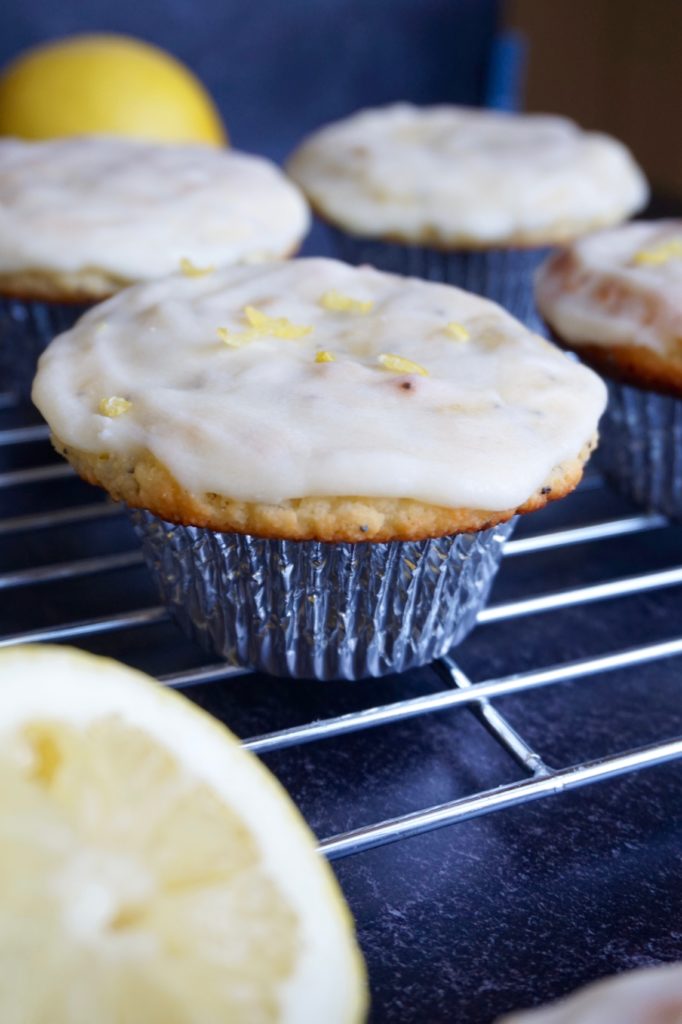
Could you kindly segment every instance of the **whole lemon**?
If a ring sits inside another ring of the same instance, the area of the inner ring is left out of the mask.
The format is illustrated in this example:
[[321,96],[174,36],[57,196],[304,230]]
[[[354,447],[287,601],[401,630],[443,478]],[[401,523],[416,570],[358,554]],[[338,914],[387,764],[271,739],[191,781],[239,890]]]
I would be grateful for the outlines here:
[[198,79],[181,63],[163,50],[133,38],[111,34],[89,34],[75,36],[38,46],[19,55],[0,75],[0,134],[32,139],[88,134],[120,135],[171,142],[193,142],[222,145],[227,141],[225,130],[213,101]]

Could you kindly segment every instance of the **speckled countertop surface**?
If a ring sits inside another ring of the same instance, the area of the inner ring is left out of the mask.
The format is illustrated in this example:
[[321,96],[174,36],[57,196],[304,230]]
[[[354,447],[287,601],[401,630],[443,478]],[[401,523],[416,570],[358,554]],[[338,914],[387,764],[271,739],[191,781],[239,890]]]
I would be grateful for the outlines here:
[[[498,1013],[552,997],[596,976],[641,964],[682,957],[682,761],[469,821],[333,862],[354,914],[371,976],[373,1021],[488,1024]],[[522,778],[522,771],[465,707],[271,754],[264,758],[291,793],[318,835],[324,837]],[[562,767],[682,733],[679,657],[496,700],[496,705],[552,767]],[[459,648],[456,658],[472,680],[478,681],[673,637],[680,633],[679,587],[674,587],[479,627]],[[443,688],[442,679],[430,668],[396,678],[360,683],[290,683],[252,675],[194,687],[187,693],[244,737]],[[491,598],[494,603],[682,564],[682,528],[669,527],[505,559]],[[154,605],[157,597],[144,567],[31,586],[0,588],[2,635]],[[125,516],[73,525],[0,533],[0,564],[2,572],[134,548],[136,542]],[[171,622],[92,635],[78,641],[91,650],[111,654],[160,675],[212,661],[186,641]],[[592,474],[579,493],[521,523],[515,537],[616,518],[636,511]],[[0,516],[17,516],[101,500],[98,494],[71,476],[0,488]],[[46,440],[0,447],[0,473],[54,462]],[[36,414],[27,407],[0,409],[0,430],[36,422]]]

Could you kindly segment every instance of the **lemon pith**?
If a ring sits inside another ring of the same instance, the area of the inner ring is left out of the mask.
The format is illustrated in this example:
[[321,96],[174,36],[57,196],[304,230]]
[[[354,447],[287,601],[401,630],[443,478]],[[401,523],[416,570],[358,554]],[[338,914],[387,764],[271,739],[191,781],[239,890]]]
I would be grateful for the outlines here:
[[38,46],[19,55],[0,73],[0,134],[29,139],[41,139],[84,134],[122,135],[160,141],[222,145],[226,143],[226,133],[219,114],[208,92],[188,68],[161,49],[129,37],[103,34],[76,36]]
[[6,1024],[44,1021],[47,1006],[51,1024],[135,1022],[166,1024],[228,1020],[237,1023],[361,1020],[365,985],[349,922],[328,868],[316,854],[305,827],[270,775],[216,723],[184,700],[117,664],[70,651],[31,648],[0,653],[0,1018]]

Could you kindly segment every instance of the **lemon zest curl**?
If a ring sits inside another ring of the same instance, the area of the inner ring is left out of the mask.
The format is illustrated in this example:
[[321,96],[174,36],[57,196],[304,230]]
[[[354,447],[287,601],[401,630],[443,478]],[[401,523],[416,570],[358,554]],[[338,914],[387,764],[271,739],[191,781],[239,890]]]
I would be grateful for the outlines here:
[[423,376],[428,376],[428,370],[421,365],[407,358],[398,355],[387,353],[383,353],[378,356],[378,363],[382,368],[391,372],[410,374],[417,374]]

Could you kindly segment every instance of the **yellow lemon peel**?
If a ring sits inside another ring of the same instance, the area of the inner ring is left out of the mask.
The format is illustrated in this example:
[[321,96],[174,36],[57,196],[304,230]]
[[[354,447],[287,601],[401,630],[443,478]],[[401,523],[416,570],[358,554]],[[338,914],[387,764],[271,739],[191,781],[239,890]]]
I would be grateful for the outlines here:
[[325,350],[321,350],[316,353],[315,358],[315,363],[328,363],[336,361],[334,356],[332,352]]
[[312,332],[312,326],[294,324],[285,317],[273,318],[252,306],[245,306],[244,314],[249,325],[261,335],[268,335],[289,340],[305,336]]
[[322,306],[326,309],[333,312],[343,312],[365,314],[370,313],[374,306],[374,302],[370,300],[363,301],[347,296],[340,292],[335,290],[331,290],[324,293],[320,301]]
[[395,373],[417,374],[423,376],[428,376],[428,370],[419,364],[407,358],[398,355],[387,353],[383,353],[378,356],[378,362],[382,368]]
[[182,258],[180,261],[180,270],[183,275],[190,278],[197,278],[209,275],[213,273],[215,269],[212,265],[205,267],[200,267],[196,265],[188,258]]
[[470,339],[470,334],[467,328],[462,324],[456,321],[450,321],[445,328],[446,333],[456,340],[461,341],[466,341]]
[[238,348],[257,338],[266,337],[273,337],[288,340],[294,340],[309,334],[313,331],[313,326],[298,325],[294,324],[286,318],[273,318],[252,306],[245,306],[244,315],[249,325],[244,331],[236,332],[224,327],[217,327],[218,337],[227,345],[234,348]]
[[102,398],[98,407],[98,412],[102,415],[111,418],[115,418],[128,412],[132,406],[132,402],[120,396],[112,396],[107,398]]
[[644,249],[639,251],[633,256],[632,261],[635,265],[643,265],[656,266],[661,265],[673,259],[682,258],[682,239],[677,238],[664,242],[649,249]]
[[249,331],[241,332],[233,332],[225,327],[217,327],[216,332],[220,340],[229,347],[234,348],[239,348],[248,343],[254,335]]
[[227,143],[226,133],[216,106],[203,86],[189,69],[163,50],[134,38],[106,33],[85,33],[41,44],[23,52],[3,69],[0,79],[0,134],[35,139],[91,134],[120,135],[174,143],[206,143],[220,147]]

